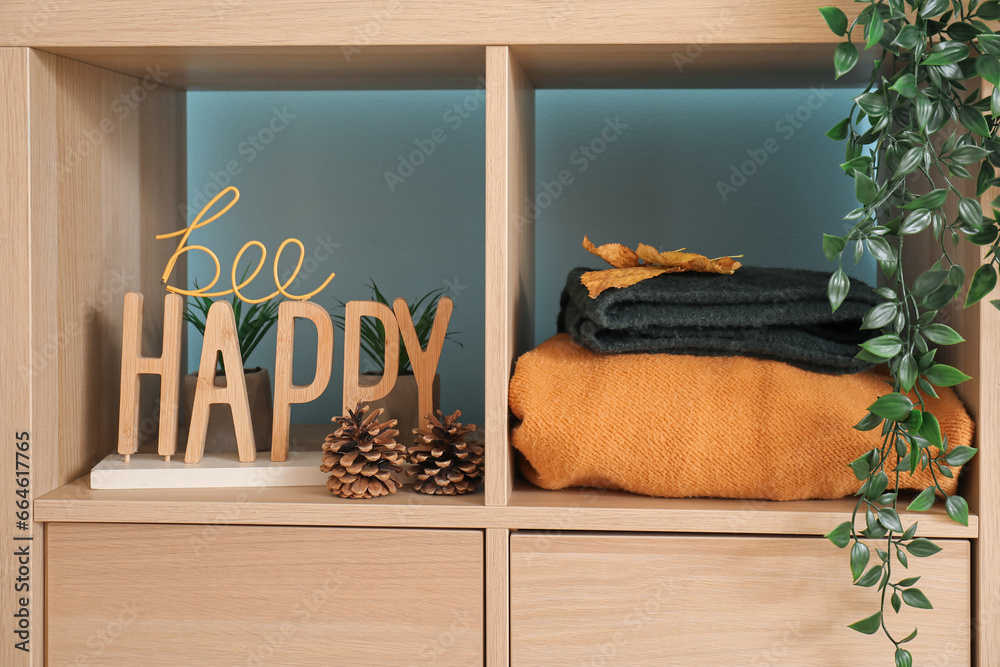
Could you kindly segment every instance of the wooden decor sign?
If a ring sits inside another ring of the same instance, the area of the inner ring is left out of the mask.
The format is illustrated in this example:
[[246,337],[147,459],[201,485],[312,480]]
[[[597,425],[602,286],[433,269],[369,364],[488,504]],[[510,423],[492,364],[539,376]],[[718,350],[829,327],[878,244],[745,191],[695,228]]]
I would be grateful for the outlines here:
[[[280,295],[288,299],[278,307],[271,460],[279,463],[287,460],[291,404],[316,400],[328,386],[332,370],[334,335],[332,320],[326,310],[306,300],[323,290],[335,275],[331,273],[317,290],[296,296],[285,290],[295,280],[305,257],[304,245],[296,238],[285,239],[276,252],[273,273],[276,290],[263,298],[250,298],[240,292],[253,282],[265,264],[268,249],[258,241],[248,241],[238,252],[230,271],[231,289],[212,292],[222,273],[218,257],[204,245],[187,245],[192,232],[220,219],[239,200],[239,190],[229,186],[209,202],[186,229],[155,237],[159,239],[181,237],[161,279],[167,290],[161,357],[142,357],[143,295],[127,293],[124,306],[118,451],[127,461],[138,450],[138,417],[140,374],[160,375],[159,453],[167,462],[176,452],[179,413],[180,347],[183,313],[182,295],[193,297],[219,297],[231,294],[248,304],[260,304]],[[414,370],[422,427],[432,409],[433,382],[453,307],[450,298],[440,298],[427,349],[422,350],[405,300],[396,298],[392,309],[378,302],[351,301],[346,305],[344,383],[344,407],[353,407],[358,400],[374,401],[388,394],[396,383],[399,354],[399,336],[386,335],[384,374],[377,386],[359,387],[361,316],[380,318],[386,332],[399,331]],[[240,463],[255,462],[256,449],[234,309],[228,301],[218,300],[207,309],[194,404],[183,462],[197,464],[203,458],[211,404],[222,403],[231,406]],[[294,323],[296,318],[310,320],[318,332],[314,379],[307,385],[293,385]],[[195,249],[208,255],[215,264],[215,277],[204,287],[187,291],[167,284],[178,257]],[[298,266],[285,281],[279,281],[277,267],[282,252],[290,243],[299,246]],[[238,281],[235,271],[245,250],[258,247],[262,254],[251,274]],[[220,353],[226,368],[226,386],[215,385],[216,365]],[[206,217],[211,209],[228,194],[234,195],[216,214]]]
[[[333,324],[328,311],[311,302],[283,302],[278,311],[271,461],[286,461],[291,403],[307,403],[321,396],[331,377],[334,342]],[[432,407],[433,382],[453,308],[452,299],[443,296],[439,301],[427,349],[421,348],[406,302],[396,298],[393,309],[377,302],[354,301],[346,303],[344,378],[344,407],[353,406],[358,400],[373,401],[391,393],[397,378],[399,337],[386,335],[385,373],[380,383],[372,387],[360,387],[358,382],[360,361],[360,317],[379,317],[388,332],[399,330],[416,377],[421,428],[425,426]],[[169,460],[176,450],[179,405],[181,297],[168,294],[164,324],[164,351],[160,358],[140,357],[138,347],[142,323],[142,294],[130,293],[125,296],[121,403],[118,453],[128,457],[137,451],[138,377],[142,372],[161,376],[159,454]],[[210,403],[226,403],[231,407],[237,435],[240,462],[254,462],[256,451],[232,305],[222,299],[211,306],[205,328],[194,406],[184,459],[186,463],[198,463],[203,456]],[[318,336],[314,379],[307,385],[293,385],[294,319],[309,319],[316,327]],[[215,386],[215,362],[221,352],[227,371],[226,387]]]

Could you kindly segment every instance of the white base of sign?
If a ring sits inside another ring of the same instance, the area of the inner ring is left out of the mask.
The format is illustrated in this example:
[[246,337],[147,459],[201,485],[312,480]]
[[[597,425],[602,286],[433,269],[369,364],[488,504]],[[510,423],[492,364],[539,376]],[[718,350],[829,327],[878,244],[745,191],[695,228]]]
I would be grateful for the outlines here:
[[271,462],[269,451],[259,452],[253,463],[239,463],[236,452],[205,454],[199,463],[187,464],[183,462],[183,452],[179,452],[169,463],[157,454],[133,454],[127,464],[121,454],[111,454],[93,468],[90,477],[91,489],[140,489],[253,487],[306,486],[325,486],[329,473],[320,472],[322,451],[290,451],[285,462]]

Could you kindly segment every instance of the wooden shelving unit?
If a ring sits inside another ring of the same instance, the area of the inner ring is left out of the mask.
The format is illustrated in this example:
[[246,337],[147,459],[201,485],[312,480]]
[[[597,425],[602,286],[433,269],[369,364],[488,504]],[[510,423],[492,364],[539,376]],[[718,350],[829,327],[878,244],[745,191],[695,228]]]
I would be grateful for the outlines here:
[[[507,386],[515,358],[533,345],[534,229],[521,204],[534,196],[534,91],[552,87],[789,87],[831,78],[834,37],[820,19],[813,0],[767,3],[726,0],[691,2],[653,0],[400,2],[345,0],[330,2],[156,0],[140,3],[83,0],[65,6],[26,1],[0,4],[0,213],[4,224],[0,255],[6,313],[19,313],[25,325],[0,342],[4,418],[9,430],[31,432],[34,506],[32,650],[28,655],[3,645],[0,663],[61,665],[87,653],[87,639],[108,620],[100,607],[129,601],[125,583],[190,559],[217,574],[239,604],[213,603],[214,614],[249,614],[292,601],[238,576],[243,561],[260,552],[281,561],[274,567],[312,567],[325,550],[338,562],[391,562],[401,551],[481,557],[458,587],[483,591],[471,614],[467,602],[392,619],[414,638],[415,664],[467,664],[472,655],[488,666],[544,664],[532,641],[573,665],[597,655],[566,628],[583,626],[597,647],[611,641],[624,665],[660,665],[666,651],[657,638],[673,612],[705,621],[701,635],[678,637],[702,648],[681,651],[686,664],[729,664],[761,658],[765,664],[870,664],[872,645],[843,626],[870,612],[870,596],[848,584],[846,557],[818,538],[846,517],[850,500],[778,503],[731,500],[650,498],[592,490],[542,491],[517,478],[508,439]],[[121,338],[121,291],[144,291],[149,331],[155,331],[164,248],[150,244],[152,236],[184,225],[176,211],[185,198],[185,90],[471,88],[486,87],[486,404],[487,476],[483,490],[470,496],[442,499],[404,493],[363,503],[333,499],[321,487],[155,491],[91,491],[84,474],[113,447],[117,413],[117,345]],[[941,538],[945,553],[912,566],[930,579],[969,581],[938,593],[950,601],[921,617],[914,653],[947,644],[949,664],[987,664],[1000,650],[1000,493],[991,478],[1000,471],[1000,317],[990,308],[952,313],[952,323],[967,337],[956,364],[978,378],[962,394],[977,422],[980,453],[962,484],[973,511],[968,528],[953,523],[938,510],[918,517],[924,535]],[[786,578],[800,583],[799,596],[830,596],[836,603],[822,612],[768,606],[753,634],[736,634],[709,622],[728,596],[747,589],[762,597]],[[138,627],[216,647],[231,619],[221,618],[218,631],[184,601],[183,579],[173,580],[169,589],[143,591],[163,597]],[[616,645],[628,608],[599,605],[601,572],[635,567],[621,594],[640,603],[666,577],[676,589],[671,602],[658,601],[654,619]],[[325,636],[347,656],[366,649],[366,664],[401,664],[398,641],[384,653],[336,634],[351,614],[336,611],[302,620],[302,637]],[[101,653],[100,664],[127,664],[141,654],[145,664],[178,664],[178,645],[127,633]],[[379,598],[434,574],[393,572],[393,583],[374,582],[366,594]],[[695,553],[708,570],[731,571],[731,580],[709,586],[672,568],[696,568]],[[295,664],[329,664],[329,648],[310,654],[293,635]],[[95,561],[112,557],[118,569],[70,567],[75,546]],[[116,100],[143,88],[143,101],[123,117],[111,111]],[[674,56],[699,46],[691,65],[678,69]],[[309,552],[301,558],[279,548],[284,537]],[[282,569],[294,591],[308,591],[305,581]],[[783,556],[793,539],[810,558]],[[812,654],[810,646],[837,645],[836,654]],[[79,596],[94,608],[64,604],[64,596]],[[214,647],[203,664],[225,664]],[[14,592],[3,589],[0,601],[7,610]],[[581,612],[559,606],[567,595]],[[836,1],[850,14],[855,3]]]

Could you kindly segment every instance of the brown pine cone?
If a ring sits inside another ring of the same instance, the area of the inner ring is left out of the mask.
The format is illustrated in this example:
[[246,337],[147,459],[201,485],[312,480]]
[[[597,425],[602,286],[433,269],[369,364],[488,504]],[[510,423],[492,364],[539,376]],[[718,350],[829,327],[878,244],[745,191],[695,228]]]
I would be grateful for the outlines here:
[[405,446],[395,441],[398,432],[395,428],[397,421],[376,422],[384,409],[379,409],[365,417],[370,407],[359,402],[354,410],[347,409],[347,415],[333,418],[341,426],[326,438],[323,447],[322,471],[331,473],[326,486],[331,492],[346,498],[370,498],[394,493],[402,484],[392,475],[401,471],[401,464],[405,455]]
[[436,416],[428,415],[429,423],[426,429],[414,429],[415,438],[414,445],[409,448],[407,453],[409,462],[417,466],[417,480],[414,484],[414,489],[421,493],[452,495],[468,493],[475,490],[483,475],[483,442],[463,440],[467,435],[476,431],[476,424],[464,425],[456,421],[462,412],[457,411],[446,418],[439,409]]

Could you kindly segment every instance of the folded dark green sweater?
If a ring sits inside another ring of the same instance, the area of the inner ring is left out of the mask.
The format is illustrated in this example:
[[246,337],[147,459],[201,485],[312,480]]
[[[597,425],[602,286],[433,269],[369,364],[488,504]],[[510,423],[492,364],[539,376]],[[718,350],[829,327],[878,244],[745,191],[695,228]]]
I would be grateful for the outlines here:
[[862,318],[881,299],[868,285],[852,278],[848,297],[836,312],[831,312],[826,289],[831,274],[815,271],[744,266],[731,275],[689,272],[664,274],[625,288],[607,290],[592,300],[579,278],[590,269],[578,268],[571,271],[562,295],[558,331],[569,333],[578,344],[600,353],[665,353],[720,356],[738,355],[783,361],[807,370],[832,374],[854,373],[872,366],[856,358],[858,345],[879,332],[859,330]]

